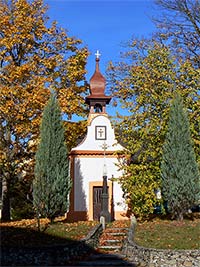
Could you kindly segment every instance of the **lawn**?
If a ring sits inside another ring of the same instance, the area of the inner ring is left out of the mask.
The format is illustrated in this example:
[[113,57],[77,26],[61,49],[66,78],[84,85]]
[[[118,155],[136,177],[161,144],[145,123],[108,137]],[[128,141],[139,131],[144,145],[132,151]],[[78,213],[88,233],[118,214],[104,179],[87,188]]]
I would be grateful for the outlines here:
[[[44,231],[40,233],[37,231],[36,222],[35,220],[24,220],[7,223],[1,223],[1,241],[2,245],[15,246],[30,246],[47,245],[73,242],[74,240],[77,241],[86,236],[90,229],[91,229],[99,222],[87,222],[67,223],[62,218],[58,218],[55,223],[49,225],[49,221],[45,219],[40,220]],[[135,238],[135,242],[139,245],[146,247],[168,249],[200,249],[200,216],[193,219],[187,219],[182,222],[173,221],[156,217],[150,221],[140,222],[137,223]],[[116,221],[108,225],[111,227],[129,227],[129,221]]]
[[186,219],[182,222],[175,221],[163,219],[154,218],[154,220],[137,224],[136,229],[134,241],[139,245],[146,247],[154,248],[169,249],[200,249],[200,218],[196,218],[192,220]]
[[70,223],[64,222],[66,221],[62,219],[58,219],[55,223],[49,225],[49,220],[45,219],[41,219],[41,223],[43,231],[39,232],[37,230],[36,220],[32,219],[28,220],[15,221],[7,223],[0,223],[1,229],[1,241],[2,245],[15,246],[32,246],[57,244],[64,243],[68,243],[79,240],[87,235],[90,229],[95,226],[97,222],[86,222],[81,221],[76,223]]

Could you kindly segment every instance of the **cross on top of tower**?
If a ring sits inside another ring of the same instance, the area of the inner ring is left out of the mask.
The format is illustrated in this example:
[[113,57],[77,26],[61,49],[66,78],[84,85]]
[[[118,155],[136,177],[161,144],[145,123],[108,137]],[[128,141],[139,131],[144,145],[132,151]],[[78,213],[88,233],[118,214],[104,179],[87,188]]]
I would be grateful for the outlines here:
[[96,59],[100,59],[99,58],[101,55],[98,49],[96,53],[95,52],[96,58]]

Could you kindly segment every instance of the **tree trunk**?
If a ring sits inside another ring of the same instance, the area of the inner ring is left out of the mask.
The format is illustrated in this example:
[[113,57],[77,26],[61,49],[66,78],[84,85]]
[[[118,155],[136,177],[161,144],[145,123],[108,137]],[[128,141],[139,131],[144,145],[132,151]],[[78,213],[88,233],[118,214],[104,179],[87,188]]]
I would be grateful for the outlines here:
[[40,216],[38,212],[37,213],[36,217],[37,219],[37,227],[39,233],[41,231],[40,220]]
[[180,213],[176,215],[175,219],[178,221],[183,221],[183,213]]
[[9,185],[7,179],[4,177],[3,176],[2,183],[2,206],[1,217],[1,221],[9,221],[11,220],[10,211],[10,198]]

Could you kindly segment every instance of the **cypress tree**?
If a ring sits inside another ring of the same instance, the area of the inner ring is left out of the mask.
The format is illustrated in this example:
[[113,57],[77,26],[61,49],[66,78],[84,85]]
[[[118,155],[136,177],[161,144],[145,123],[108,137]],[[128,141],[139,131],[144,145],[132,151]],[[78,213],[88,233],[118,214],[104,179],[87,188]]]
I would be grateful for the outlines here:
[[161,165],[162,187],[162,193],[165,200],[167,200],[169,210],[172,214],[172,218],[178,220],[183,220],[183,215],[187,213],[190,208],[197,203],[200,198],[200,177],[198,167],[196,160],[191,136],[190,131],[190,126],[189,121],[188,114],[186,110],[184,110],[182,99],[179,95],[175,95],[170,108],[168,128],[166,135],[166,139],[163,148],[163,156]]
[[36,153],[35,174],[35,178],[33,182],[33,203],[38,219],[39,216],[49,218],[52,222],[55,217],[61,213],[67,210],[69,203],[69,196],[71,185],[71,181],[69,175],[69,170],[68,151],[65,142],[64,130],[61,118],[61,111],[55,95],[51,94],[50,98],[44,110],[40,130],[40,142]]

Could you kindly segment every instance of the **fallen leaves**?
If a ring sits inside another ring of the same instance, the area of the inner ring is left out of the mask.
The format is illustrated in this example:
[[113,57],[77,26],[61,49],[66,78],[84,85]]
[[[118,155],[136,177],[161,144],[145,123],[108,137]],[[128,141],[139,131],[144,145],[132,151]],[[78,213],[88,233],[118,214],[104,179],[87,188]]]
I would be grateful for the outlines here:
[[[185,220],[182,222],[173,221],[169,220],[159,220],[157,219],[149,222],[141,223],[137,224],[135,236],[134,241],[140,245],[145,247],[149,247],[167,249],[167,248],[174,249],[200,249],[199,235],[200,237],[200,218],[197,218],[193,220]],[[187,242],[184,241],[187,240]]]
[[55,244],[60,244],[72,242],[76,240],[79,240],[87,235],[91,228],[95,226],[98,222],[83,221],[72,223],[66,223],[64,217],[58,217],[52,225],[48,219],[41,219],[41,228],[46,230],[42,232],[37,232],[37,224],[35,219],[28,219],[19,221],[15,221],[6,223],[0,223],[1,231],[1,237],[2,245],[7,246],[39,246]]
[[[37,224],[37,220],[35,219],[23,219],[18,221],[4,222],[0,223],[0,226],[3,227],[36,227]],[[41,225],[45,225],[50,223],[50,220],[45,218],[40,220]]]

